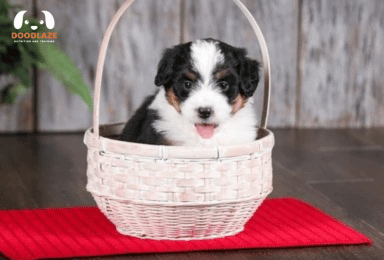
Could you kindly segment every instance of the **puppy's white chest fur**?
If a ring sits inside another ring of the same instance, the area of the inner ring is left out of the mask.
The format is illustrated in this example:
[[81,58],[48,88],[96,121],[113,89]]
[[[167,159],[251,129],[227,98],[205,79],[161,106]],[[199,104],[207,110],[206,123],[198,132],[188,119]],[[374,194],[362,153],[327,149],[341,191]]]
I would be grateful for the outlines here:
[[162,88],[157,94],[149,108],[154,110],[158,113],[159,119],[154,121],[152,125],[156,131],[163,135],[175,145],[190,146],[206,146],[242,144],[250,142],[256,139],[256,119],[254,111],[252,107],[252,99],[249,99],[243,108],[223,122],[216,128],[214,134],[211,138],[207,139],[200,136],[197,131],[195,125],[180,113],[172,106],[168,103],[164,89]]

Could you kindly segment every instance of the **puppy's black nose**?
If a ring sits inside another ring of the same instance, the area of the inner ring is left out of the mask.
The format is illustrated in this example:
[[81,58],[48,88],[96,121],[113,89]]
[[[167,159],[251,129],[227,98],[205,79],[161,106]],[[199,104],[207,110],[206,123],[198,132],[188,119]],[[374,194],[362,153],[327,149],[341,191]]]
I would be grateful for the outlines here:
[[212,113],[213,112],[211,107],[201,107],[199,108],[198,109],[198,116],[203,119],[206,119],[210,117]]

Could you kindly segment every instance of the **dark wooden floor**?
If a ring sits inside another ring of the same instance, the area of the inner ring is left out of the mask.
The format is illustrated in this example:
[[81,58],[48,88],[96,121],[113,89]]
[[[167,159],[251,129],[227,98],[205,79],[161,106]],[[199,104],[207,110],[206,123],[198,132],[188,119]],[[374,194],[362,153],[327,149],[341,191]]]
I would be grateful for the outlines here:
[[[276,145],[273,151],[274,181],[274,190],[271,197],[292,196],[304,199],[369,236],[374,240],[373,246],[353,246],[289,249],[247,250],[219,252],[201,252],[177,254],[157,254],[96,258],[91,259],[155,259],[159,260],[188,259],[219,259],[223,260],[250,259],[384,259],[384,129],[372,130],[274,130],[276,138]],[[86,147],[82,144],[82,134],[69,134],[67,135],[0,135],[0,209],[13,209],[86,205],[95,205],[91,195],[86,192]]]

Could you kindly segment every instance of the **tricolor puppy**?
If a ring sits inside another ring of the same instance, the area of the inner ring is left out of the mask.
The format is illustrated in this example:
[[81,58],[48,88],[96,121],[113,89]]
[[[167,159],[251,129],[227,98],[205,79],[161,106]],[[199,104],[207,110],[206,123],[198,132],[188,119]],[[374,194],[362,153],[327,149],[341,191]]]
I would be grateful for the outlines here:
[[161,88],[146,100],[127,123],[119,140],[134,142],[161,145],[206,146],[243,144],[255,140],[257,131],[256,126],[256,118],[253,108],[251,98],[255,91],[259,81],[259,62],[246,57],[246,49],[233,47],[223,42],[211,39],[205,39],[178,45],[165,51],[158,67],[155,84]]

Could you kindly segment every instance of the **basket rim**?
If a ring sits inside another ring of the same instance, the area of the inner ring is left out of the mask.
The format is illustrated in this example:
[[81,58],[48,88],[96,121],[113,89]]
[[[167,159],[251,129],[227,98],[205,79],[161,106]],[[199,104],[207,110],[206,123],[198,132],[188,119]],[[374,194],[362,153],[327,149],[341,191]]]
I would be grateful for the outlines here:
[[98,136],[93,132],[93,128],[90,128],[85,132],[84,141],[88,148],[93,148],[103,152],[120,154],[125,156],[142,157],[164,160],[171,159],[189,159],[193,160],[198,159],[222,159],[247,156],[247,158],[255,153],[264,153],[272,150],[275,142],[274,135],[271,130],[259,128],[259,132],[262,136],[261,138],[247,144],[243,144],[224,146],[203,147],[199,146],[173,146],[155,145],[127,142],[114,139],[107,136],[115,135],[119,135],[124,127],[124,123],[116,123],[114,124],[107,124],[99,127],[100,135]]

